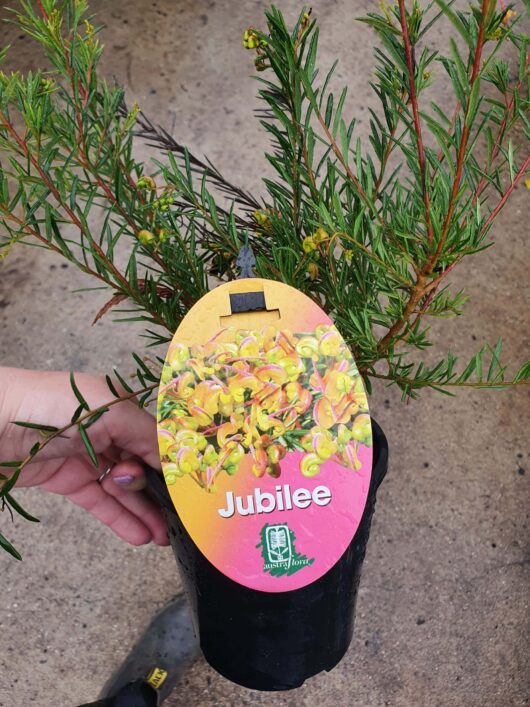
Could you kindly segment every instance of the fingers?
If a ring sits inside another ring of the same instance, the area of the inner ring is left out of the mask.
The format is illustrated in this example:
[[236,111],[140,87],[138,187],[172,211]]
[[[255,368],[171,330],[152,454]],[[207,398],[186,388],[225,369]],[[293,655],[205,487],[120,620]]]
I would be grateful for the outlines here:
[[152,539],[152,534],[148,527],[133,513],[126,508],[116,499],[111,496],[103,489],[101,484],[94,480],[87,484],[77,491],[69,495],[70,500],[87,511],[97,519],[109,527],[120,538],[134,545],[141,545],[149,543]]
[[159,507],[145,494],[138,490],[145,488],[146,480],[141,463],[134,460],[128,460],[117,463],[107,478],[101,484],[106,492],[121,503],[123,507],[138,517],[151,533],[153,541],[159,545],[168,545],[167,528],[163,515]]
[[[152,505],[146,497],[141,503],[131,502],[131,497],[141,496],[138,492],[126,491],[108,477],[101,483],[97,482],[98,475],[111,463],[106,457],[98,456],[100,464],[99,469],[95,469],[90,463],[80,458],[70,458],[64,461],[49,480],[42,484],[42,488],[67,497],[106,525],[121,538],[134,545],[146,544],[155,538],[158,544],[167,544],[165,537],[165,528],[161,516],[157,517]],[[142,466],[136,462],[122,462],[117,465],[117,476],[124,475],[141,476]],[[128,474],[122,474],[123,470]]]

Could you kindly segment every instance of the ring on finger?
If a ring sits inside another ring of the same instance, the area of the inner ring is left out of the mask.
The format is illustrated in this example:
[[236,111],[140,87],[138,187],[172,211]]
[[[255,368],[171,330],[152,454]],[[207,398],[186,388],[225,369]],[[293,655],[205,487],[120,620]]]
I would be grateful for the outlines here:
[[98,483],[102,483],[105,478],[109,475],[113,468],[113,465],[110,465],[101,473],[97,480]]

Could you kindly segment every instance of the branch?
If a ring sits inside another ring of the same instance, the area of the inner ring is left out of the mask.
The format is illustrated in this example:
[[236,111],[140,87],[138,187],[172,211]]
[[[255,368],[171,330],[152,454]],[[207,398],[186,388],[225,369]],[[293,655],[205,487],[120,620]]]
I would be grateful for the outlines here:
[[528,156],[515,176],[513,181],[508,188],[496,206],[490,214],[488,218],[482,227],[479,235],[482,236],[486,231],[504,206],[507,200],[521,179],[526,173],[530,167],[530,156]]
[[[425,272],[428,274],[432,273],[438,261],[443,249],[449,230],[456,203],[464,166],[466,153],[467,144],[469,136],[469,128],[467,120],[471,103],[471,98],[473,87],[479,76],[481,65],[482,52],[485,41],[485,28],[486,16],[488,5],[488,0],[482,0],[481,18],[470,79],[470,89],[464,116],[461,139],[458,152],[456,168],[449,203],[448,211],[446,215],[437,247],[435,252],[426,265]],[[400,5],[403,1],[404,0],[400,0]]]
[[[387,351],[394,337],[401,331],[415,311],[416,307],[426,294],[436,287],[432,282],[427,284],[427,279],[433,272],[441,254],[447,237],[451,221],[456,205],[456,201],[464,166],[469,130],[466,120],[471,102],[468,98],[465,114],[464,126],[458,153],[457,162],[448,211],[442,228],[442,232],[435,252],[418,275],[416,283],[406,304],[402,315],[387,332],[378,343],[377,350],[380,355]],[[482,52],[485,40],[485,23],[488,0],[482,0],[482,12],[470,81],[470,96],[474,84],[479,75]],[[412,52],[406,19],[404,0],[399,0],[399,6],[407,61],[410,77],[414,77],[414,68]],[[420,126],[420,133],[417,133],[418,141],[418,150],[420,154],[420,143],[421,127],[418,120],[416,131]],[[443,272],[443,277],[448,273],[449,269]],[[502,208],[502,203],[497,208],[496,212]],[[411,90],[415,91],[415,85],[411,86]]]
[[[137,123],[141,128],[133,133],[145,141],[153,141],[148,143],[151,146],[181,155],[187,155],[192,169],[198,169],[208,177],[220,191],[231,196],[236,201],[245,208],[254,211],[260,209],[261,205],[252,195],[228,181],[208,159],[204,162],[192,154],[172,137],[168,132],[161,127],[152,123],[142,111],[137,115]],[[128,113],[124,102],[119,109],[120,114]]]
[[379,379],[386,380],[414,388],[423,388],[427,387],[440,388],[445,388],[449,387],[460,388],[493,389],[500,389],[522,385],[530,385],[530,379],[502,381],[496,382],[452,382],[418,381],[407,377],[381,374],[371,371],[369,376]]
[[414,50],[411,43],[408,26],[405,4],[404,0],[399,0],[399,7],[406,62],[409,75],[409,92],[415,130],[418,154],[418,161],[421,177],[422,192],[428,240],[431,244],[434,239],[434,234],[430,212],[430,195],[427,187],[426,166],[426,162],[419,111],[415,80],[415,69]]

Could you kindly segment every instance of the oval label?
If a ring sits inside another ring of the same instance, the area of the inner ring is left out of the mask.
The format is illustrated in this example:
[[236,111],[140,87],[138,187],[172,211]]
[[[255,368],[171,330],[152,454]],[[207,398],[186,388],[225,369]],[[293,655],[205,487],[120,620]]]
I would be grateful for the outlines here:
[[305,294],[280,282],[247,278],[222,285],[205,295],[185,316],[169,348],[162,375],[158,399],[158,437],[163,472],[175,509],[196,546],[217,569],[239,584],[261,591],[280,592],[297,589],[318,579],[338,561],[355,535],[366,503],[372,468],[372,433],[365,390],[352,355],[330,318]]

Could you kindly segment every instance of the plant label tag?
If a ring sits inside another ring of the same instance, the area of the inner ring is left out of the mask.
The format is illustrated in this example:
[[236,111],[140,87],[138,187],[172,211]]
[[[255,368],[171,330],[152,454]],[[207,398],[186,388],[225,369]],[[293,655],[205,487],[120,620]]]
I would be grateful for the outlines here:
[[365,388],[350,351],[325,311],[303,293],[283,283],[253,278],[226,283],[206,294],[187,314],[175,334],[167,354],[158,395],[158,436],[163,473],[176,511],[197,548],[221,572],[239,584],[259,591],[282,592],[297,589],[318,579],[338,561],[354,537],[366,504],[372,468],[372,432]]

